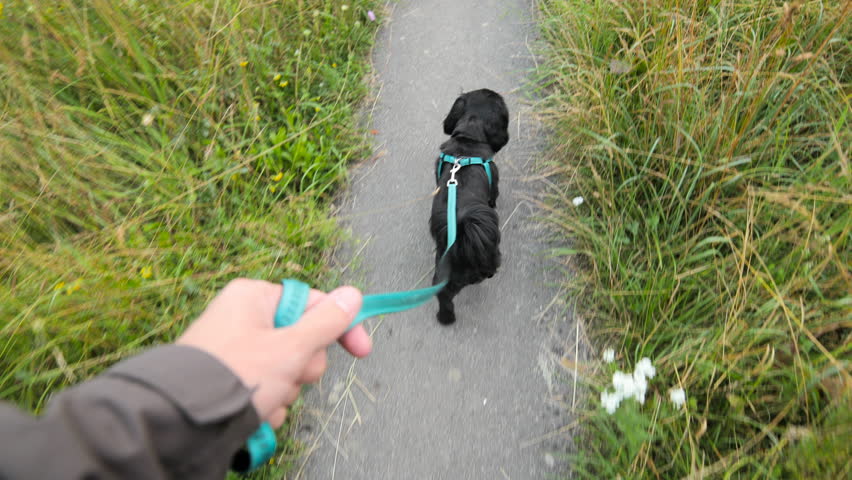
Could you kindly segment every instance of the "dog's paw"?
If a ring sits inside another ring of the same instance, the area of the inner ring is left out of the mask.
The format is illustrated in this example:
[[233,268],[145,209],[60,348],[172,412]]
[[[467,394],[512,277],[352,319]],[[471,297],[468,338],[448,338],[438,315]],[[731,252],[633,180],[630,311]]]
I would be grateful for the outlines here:
[[449,325],[453,324],[456,320],[455,314],[453,312],[443,311],[439,311],[437,315],[437,319],[440,324],[445,325]]

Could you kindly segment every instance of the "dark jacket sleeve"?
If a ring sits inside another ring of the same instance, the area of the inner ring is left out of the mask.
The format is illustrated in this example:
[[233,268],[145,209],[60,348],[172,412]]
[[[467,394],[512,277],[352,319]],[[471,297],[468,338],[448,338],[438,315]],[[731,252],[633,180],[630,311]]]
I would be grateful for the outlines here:
[[7,404],[0,405],[0,479],[79,479],[84,478],[161,479],[165,478],[198,479],[223,478],[234,454],[259,425],[259,420],[251,402],[251,393],[229,369],[211,355],[192,347],[170,345],[155,348],[118,364],[94,379],[66,390],[50,401],[46,412],[41,417],[33,417]]

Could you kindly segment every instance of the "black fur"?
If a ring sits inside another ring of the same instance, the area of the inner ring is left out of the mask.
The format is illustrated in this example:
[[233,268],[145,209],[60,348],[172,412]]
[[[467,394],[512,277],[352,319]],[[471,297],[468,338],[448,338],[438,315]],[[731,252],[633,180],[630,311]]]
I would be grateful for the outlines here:
[[[439,266],[439,260],[446,248],[447,238],[447,197],[446,184],[450,177],[451,164],[445,164],[442,169],[442,177],[437,181],[442,191],[434,198],[430,220],[430,232],[436,243],[436,271],[433,284],[437,282],[444,268],[450,268],[448,285],[438,294],[439,310],[437,317],[440,323],[446,325],[455,322],[453,298],[465,286],[478,283],[494,275],[501,263],[499,222],[495,208],[498,195],[499,172],[496,163],[491,162],[492,183],[490,187],[484,167],[476,165],[463,167],[457,173],[457,239],[448,256],[448,264]],[[444,132],[452,137],[441,145],[441,152],[458,157],[471,157],[492,158],[509,140],[508,129],[509,113],[503,98],[487,88],[462,94],[454,103],[443,124]]]

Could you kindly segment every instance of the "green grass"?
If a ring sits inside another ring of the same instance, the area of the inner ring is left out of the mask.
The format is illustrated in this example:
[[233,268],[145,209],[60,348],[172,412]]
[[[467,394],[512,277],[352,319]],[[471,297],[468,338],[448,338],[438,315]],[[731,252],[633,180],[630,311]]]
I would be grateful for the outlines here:
[[366,21],[366,11],[376,3],[368,0],[347,1],[347,10],[332,0],[266,2],[254,0],[40,1],[5,1],[0,15],[0,325],[0,397],[37,412],[51,393],[88,377],[144,346],[173,339],[227,281],[239,276],[276,280],[290,275],[321,286],[328,277],[326,254],[340,236],[329,214],[330,197],[345,178],[348,163],[367,154],[366,136],[356,127],[355,112],[367,89],[364,82],[377,23]]
[[[599,362],[590,376],[579,451],[571,455],[573,468],[585,478],[846,478],[852,474],[850,348],[852,341],[852,253],[852,185],[849,167],[852,12],[849,2],[703,1],[538,1],[548,57],[540,72],[547,103],[543,111],[556,137],[549,155],[557,175],[550,204],[557,235],[572,239],[573,248],[556,251],[576,270],[566,281],[591,332],[593,351],[614,347],[618,356],[614,366]],[[599,406],[598,393],[606,387],[615,368],[629,371],[645,355],[658,367],[644,406],[630,399],[611,417]],[[678,386],[686,389],[687,404],[679,410],[668,399],[668,389]],[[586,202],[577,208],[570,204],[573,196],[583,196]]]

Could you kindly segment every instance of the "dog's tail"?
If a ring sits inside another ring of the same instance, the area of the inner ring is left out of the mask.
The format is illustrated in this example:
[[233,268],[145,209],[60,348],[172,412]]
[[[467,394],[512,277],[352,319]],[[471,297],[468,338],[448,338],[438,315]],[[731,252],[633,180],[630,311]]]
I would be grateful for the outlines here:
[[465,269],[476,270],[482,278],[489,278],[495,274],[501,262],[501,257],[499,249],[500,237],[499,221],[495,210],[481,204],[475,204],[465,207],[458,212],[458,223],[456,244],[450,251],[452,263],[458,265],[464,265]]

